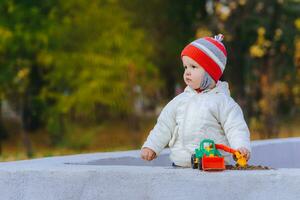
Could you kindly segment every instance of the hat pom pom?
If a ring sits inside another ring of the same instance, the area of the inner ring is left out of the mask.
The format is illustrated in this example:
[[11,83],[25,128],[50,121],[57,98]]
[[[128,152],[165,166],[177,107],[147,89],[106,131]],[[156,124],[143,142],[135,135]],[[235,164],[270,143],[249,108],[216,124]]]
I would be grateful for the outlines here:
[[214,39],[220,42],[222,42],[223,38],[224,38],[223,34],[219,34],[215,36],[214,35]]

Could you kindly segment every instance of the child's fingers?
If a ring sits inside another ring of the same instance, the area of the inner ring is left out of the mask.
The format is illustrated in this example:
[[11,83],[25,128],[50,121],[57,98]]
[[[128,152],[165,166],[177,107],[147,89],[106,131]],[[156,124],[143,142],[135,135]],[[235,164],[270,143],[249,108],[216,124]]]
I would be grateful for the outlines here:
[[147,151],[145,151],[144,158],[144,160],[150,160],[148,159],[149,155],[149,152]]
[[148,152],[147,159],[149,161],[153,160],[152,159],[152,153],[150,152]]
[[247,151],[243,151],[242,155],[243,153],[243,155],[246,159],[247,160],[248,160],[249,155]]
[[147,160],[149,161],[153,160],[153,152],[152,151],[148,151]]
[[154,159],[156,155],[155,152],[151,151],[153,150],[143,149],[141,153],[141,158],[144,160],[150,161]]
[[247,154],[246,153],[244,149],[239,149],[239,152],[243,155]]
[[150,161],[151,160],[151,156],[149,152],[148,152],[145,158],[145,160]]
[[156,158],[156,153],[155,152],[151,152],[151,158],[149,159],[154,160],[152,159]]
[[247,162],[250,158],[250,153],[248,151],[247,156],[246,160],[247,158]]
[[239,151],[248,161],[250,157],[250,153],[247,149],[243,148],[240,148]]
[[148,160],[148,151],[144,150],[142,150],[141,154],[141,158],[144,160]]

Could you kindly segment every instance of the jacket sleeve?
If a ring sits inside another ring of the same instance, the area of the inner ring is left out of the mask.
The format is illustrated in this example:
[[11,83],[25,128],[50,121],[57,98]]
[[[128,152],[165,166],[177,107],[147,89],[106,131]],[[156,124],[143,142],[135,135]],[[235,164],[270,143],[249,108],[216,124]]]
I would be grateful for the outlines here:
[[244,147],[251,151],[250,138],[250,133],[247,125],[244,119],[243,113],[239,105],[230,97],[226,97],[226,100],[222,101],[222,102],[218,109],[219,115],[219,119],[224,131],[229,143],[232,148],[236,149],[242,147]]
[[149,135],[146,141],[142,147],[142,148],[147,147],[151,149],[158,155],[168,143],[171,140],[172,134],[176,125],[175,115],[176,111],[176,106],[175,99],[174,99],[168,103],[161,112],[159,116],[156,124],[152,130],[151,130]]

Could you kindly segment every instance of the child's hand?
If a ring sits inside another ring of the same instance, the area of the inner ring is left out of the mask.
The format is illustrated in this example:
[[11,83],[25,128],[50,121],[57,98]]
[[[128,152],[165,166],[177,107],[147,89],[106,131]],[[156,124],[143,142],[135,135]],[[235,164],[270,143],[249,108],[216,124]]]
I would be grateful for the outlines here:
[[141,154],[141,158],[144,160],[150,161],[154,159],[155,157],[156,159],[156,154],[152,149],[145,147],[143,149],[142,147]]
[[246,159],[248,161],[250,157],[250,152],[247,148],[241,147],[236,150],[239,151]]

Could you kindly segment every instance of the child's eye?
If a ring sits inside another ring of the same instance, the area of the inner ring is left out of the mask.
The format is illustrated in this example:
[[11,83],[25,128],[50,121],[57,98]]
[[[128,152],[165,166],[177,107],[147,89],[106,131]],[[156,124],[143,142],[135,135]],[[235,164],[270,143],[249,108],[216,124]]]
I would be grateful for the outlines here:
[[192,64],[192,68],[195,69],[196,67],[197,66],[193,66]]
[[185,70],[186,68],[187,70],[187,66],[183,66]]

